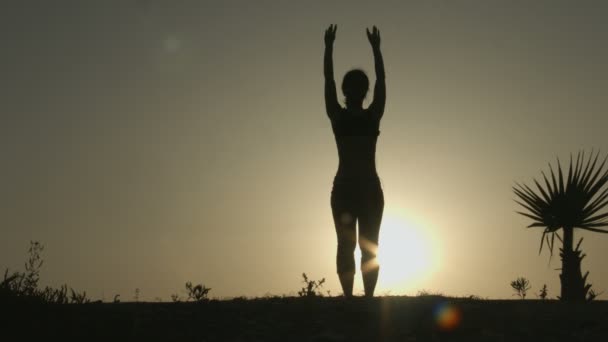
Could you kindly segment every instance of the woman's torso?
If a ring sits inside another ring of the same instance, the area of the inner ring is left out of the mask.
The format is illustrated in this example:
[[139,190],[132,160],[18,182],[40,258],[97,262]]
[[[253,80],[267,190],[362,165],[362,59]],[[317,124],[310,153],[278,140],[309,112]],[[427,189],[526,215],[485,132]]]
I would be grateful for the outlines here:
[[338,151],[339,159],[339,165],[334,182],[374,182],[378,181],[378,177],[375,162],[376,145],[379,132],[379,126],[380,120],[378,116],[374,115],[369,110],[351,111],[344,109],[332,119],[332,127],[334,134]]

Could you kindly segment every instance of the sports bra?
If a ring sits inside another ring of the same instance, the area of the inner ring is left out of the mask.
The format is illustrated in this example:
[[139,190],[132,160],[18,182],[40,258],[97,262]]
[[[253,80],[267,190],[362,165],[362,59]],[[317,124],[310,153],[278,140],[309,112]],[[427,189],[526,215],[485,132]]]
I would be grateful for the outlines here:
[[372,136],[377,137],[380,133],[379,128],[380,120],[376,117],[367,109],[363,110],[359,113],[352,113],[343,108],[338,115],[331,120],[333,132],[336,137],[347,136]]

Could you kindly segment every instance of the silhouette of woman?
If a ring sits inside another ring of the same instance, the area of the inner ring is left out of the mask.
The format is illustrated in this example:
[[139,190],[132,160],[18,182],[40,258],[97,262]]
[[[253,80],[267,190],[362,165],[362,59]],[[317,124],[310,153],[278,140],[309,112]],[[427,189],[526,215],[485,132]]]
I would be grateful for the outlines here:
[[336,142],[339,159],[339,167],[333,183],[331,198],[331,206],[337,237],[337,269],[344,296],[352,297],[355,268],[354,252],[357,244],[356,225],[358,221],[358,238],[361,251],[361,266],[365,295],[372,298],[377,281],[379,268],[376,258],[380,225],[384,207],[384,197],[379,178],[376,171],[375,160],[376,144],[379,133],[379,125],[385,108],[385,78],[383,61],[380,49],[380,33],[374,25],[372,33],[366,29],[368,39],[371,45],[375,62],[376,81],[373,101],[367,109],[361,107],[368,91],[369,81],[363,70],[353,69],[345,74],[342,85],[346,105],[344,109],[338,102],[333,72],[333,46],[337,29],[337,25],[330,25],[325,32],[325,50],[324,63],[326,111],[331,123]]

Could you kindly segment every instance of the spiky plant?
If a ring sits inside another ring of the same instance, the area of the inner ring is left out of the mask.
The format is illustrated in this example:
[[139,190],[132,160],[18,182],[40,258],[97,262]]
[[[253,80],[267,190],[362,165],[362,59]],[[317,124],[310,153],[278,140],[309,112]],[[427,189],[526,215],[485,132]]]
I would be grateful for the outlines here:
[[527,295],[527,291],[531,289],[530,283],[528,279],[524,277],[518,277],[518,278],[510,283],[511,286],[515,292],[515,295],[519,296],[521,299],[525,299],[526,295]]
[[[534,220],[527,228],[536,227],[544,228],[540,245],[539,254],[542,250],[543,245],[546,241],[552,256],[555,237],[563,243],[560,252],[562,267],[560,276],[561,286],[561,294],[560,299],[566,301],[584,301],[592,285],[585,284],[588,272],[582,277],[580,263],[585,256],[579,249],[582,237],[574,250],[573,245],[575,228],[601,233],[608,233],[604,227],[608,227],[608,213],[602,211],[608,204],[608,188],[603,187],[608,181],[608,170],[603,170],[608,156],[598,165],[599,152],[594,155],[592,150],[589,157],[585,162],[585,153],[578,152],[575,165],[571,155],[567,177],[564,177],[559,159],[557,159],[557,177],[551,164],[549,162],[550,180],[543,171],[544,188],[535,178],[534,182],[538,192],[524,184],[516,183],[513,190],[520,200],[515,201],[528,211],[518,213]],[[562,236],[558,235],[561,228]]]

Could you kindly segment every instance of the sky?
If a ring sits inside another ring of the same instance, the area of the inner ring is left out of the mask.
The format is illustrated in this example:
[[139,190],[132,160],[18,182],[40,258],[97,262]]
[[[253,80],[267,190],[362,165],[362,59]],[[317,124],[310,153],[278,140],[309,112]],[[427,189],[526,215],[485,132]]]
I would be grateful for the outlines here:
[[[457,296],[514,298],[509,282],[522,275],[530,280],[534,294],[546,283],[551,298],[559,294],[559,256],[538,251],[541,229],[525,229],[531,220],[519,215],[512,188],[515,182],[529,183],[559,157],[563,161],[580,150],[608,152],[608,63],[608,4],[601,1],[178,1],[127,0],[123,1],[3,1],[0,28],[2,51],[0,58],[0,157],[0,269],[23,270],[30,239],[44,244],[41,285],[59,286],[65,283],[95,299],[132,299],[139,288],[141,300],[170,300],[170,294],[185,295],[185,282],[201,283],[211,288],[210,297],[297,295],[304,271],[312,279],[327,278],[323,289],[335,296],[341,292],[335,269],[336,240],[329,199],[338,159],[330,124],[325,112],[323,93],[323,33],[330,24],[338,24],[334,55],[336,80],[353,67],[363,68],[374,82],[373,56],[364,29],[375,25],[380,29],[386,73],[387,101],[377,148],[377,166],[386,201],[379,248],[381,270],[376,295],[414,295],[421,291]],[[576,233],[574,238],[585,237],[583,268],[597,292],[608,291],[607,257],[608,235]],[[358,273],[354,293],[362,294],[362,281]]]

